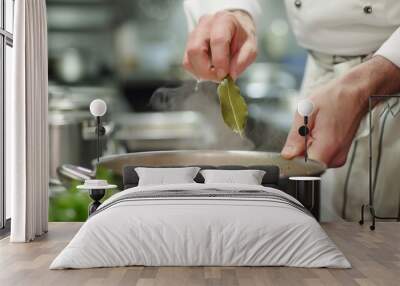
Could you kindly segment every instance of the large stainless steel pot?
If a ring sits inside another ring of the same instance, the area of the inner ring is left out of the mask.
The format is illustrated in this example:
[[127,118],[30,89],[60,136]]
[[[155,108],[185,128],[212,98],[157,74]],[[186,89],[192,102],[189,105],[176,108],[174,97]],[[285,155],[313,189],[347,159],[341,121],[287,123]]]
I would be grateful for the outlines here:
[[91,135],[93,131],[89,123],[92,119],[92,117],[89,112],[79,111],[64,112],[52,111],[49,114],[49,130],[50,152],[50,178],[54,179],[57,178],[57,167],[65,163],[78,165],[86,167],[90,167],[92,159],[96,157],[96,144],[95,137]]
[[[115,104],[110,97],[116,94],[113,88],[101,87],[76,87],[70,88],[58,86],[49,86],[49,134],[50,156],[50,177],[52,181],[59,183],[55,180],[58,176],[57,172],[57,168],[64,164],[70,164],[82,166],[88,168],[92,167],[92,160],[97,156],[96,149],[95,121],[89,110],[89,105],[92,100],[98,97],[103,98],[106,102],[111,112]],[[104,121],[108,122],[105,127],[107,136],[103,137],[103,144],[105,148],[109,142],[109,136],[113,129],[113,124],[106,116]]]
[[99,165],[111,170],[115,173],[121,175],[123,167],[129,165],[146,166],[189,165],[242,165],[246,166],[255,165],[275,165],[279,167],[281,172],[280,174],[281,178],[286,178],[290,176],[319,176],[326,170],[326,166],[322,163],[312,160],[305,162],[304,158],[296,158],[292,160],[287,160],[281,157],[279,153],[270,152],[248,151],[230,151],[208,150],[181,150],[177,151],[166,151],[142,152],[119,155],[107,156],[100,159]]
[[[208,150],[181,150],[177,151],[163,151],[141,152],[102,157],[96,167],[102,167],[112,171],[115,175],[122,175],[123,166],[133,165],[140,166],[149,166],[210,165],[218,166],[223,165],[241,165],[245,166],[258,165],[277,165],[280,169],[280,178],[284,180],[291,176],[319,176],[326,170],[326,166],[322,163],[312,160],[304,161],[304,158],[296,158],[292,160],[287,160],[282,158],[279,153],[270,152],[248,151],[230,151]],[[83,181],[86,179],[95,177],[95,171],[84,169],[80,167],[68,165],[63,165],[57,170],[61,180],[65,185],[69,184],[68,180],[78,180]]]

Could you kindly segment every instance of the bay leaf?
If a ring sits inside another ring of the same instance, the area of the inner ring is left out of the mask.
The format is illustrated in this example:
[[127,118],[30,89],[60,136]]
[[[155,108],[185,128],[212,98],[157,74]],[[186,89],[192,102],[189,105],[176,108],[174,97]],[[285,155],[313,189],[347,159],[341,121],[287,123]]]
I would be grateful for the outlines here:
[[219,97],[222,117],[226,125],[232,129],[235,133],[239,133],[242,137],[247,122],[248,110],[247,105],[243,97],[241,96],[239,87],[238,87],[230,76],[228,76],[220,83],[217,90]]

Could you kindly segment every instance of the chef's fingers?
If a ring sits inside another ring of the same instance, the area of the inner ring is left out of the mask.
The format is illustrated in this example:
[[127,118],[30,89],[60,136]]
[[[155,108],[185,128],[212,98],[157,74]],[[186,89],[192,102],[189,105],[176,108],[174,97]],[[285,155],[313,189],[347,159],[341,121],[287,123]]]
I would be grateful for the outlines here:
[[215,71],[212,67],[210,56],[210,32],[211,20],[210,16],[206,16],[201,18],[198,25],[194,31],[189,35],[186,51],[187,56],[192,72],[198,79],[207,80],[216,80],[217,78]]
[[327,134],[322,134],[324,135],[318,137],[319,140],[315,139],[309,149],[309,158],[325,163],[328,167],[333,168],[341,167],[345,164],[347,159],[347,155],[351,146],[346,144],[341,144],[335,140]]
[[242,46],[231,59],[230,68],[230,74],[233,79],[237,79],[238,76],[256,59],[257,55],[257,42],[255,37],[251,36]]
[[207,80],[215,80],[216,78],[215,72],[213,71],[208,51],[208,43],[195,43],[187,49],[187,53],[192,72],[198,79]]
[[210,44],[212,64],[215,68],[218,79],[220,80],[224,79],[229,72],[230,62],[230,46],[236,29],[237,21],[233,15],[225,12],[226,13],[220,12],[222,13],[217,13],[214,17],[213,26],[212,24],[210,35]]
[[182,64],[185,69],[194,76],[195,76],[195,74],[188,57],[187,52],[185,52],[184,55]]
[[305,150],[305,138],[298,133],[299,128],[304,124],[303,122],[303,118],[299,115],[296,113],[291,129],[285,143],[284,147],[281,152],[282,157],[286,159],[293,159],[293,158],[304,154]]
[[324,163],[328,165],[329,166],[331,166],[331,162],[333,161],[336,156],[337,152],[337,147],[336,142],[327,136],[326,135],[324,136],[318,136],[313,142],[308,151],[309,157],[310,158]]

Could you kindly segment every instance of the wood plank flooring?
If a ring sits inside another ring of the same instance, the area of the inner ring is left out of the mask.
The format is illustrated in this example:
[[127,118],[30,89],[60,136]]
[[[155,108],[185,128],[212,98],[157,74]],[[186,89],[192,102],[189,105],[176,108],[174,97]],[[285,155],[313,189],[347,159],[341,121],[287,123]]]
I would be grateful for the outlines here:
[[50,230],[48,234],[32,243],[26,244],[10,244],[7,238],[0,241],[0,286],[14,286],[23,285],[31,286],[94,285],[98,286],[103,285],[170,286],[192,285],[199,286],[214,286],[218,285],[235,286],[296,285],[359,285],[363,286],[380,285],[385,286],[400,285],[400,223],[378,223],[376,232],[369,231],[368,226],[360,226],[355,223],[337,223],[323,224],[323,227],[350,261],[354,268],[348,270],[334,269],[313,269],[278,267],[133,267],[78,270],[48,270],[49,264],[74,235],[81,225],[80,223],[50,223]]

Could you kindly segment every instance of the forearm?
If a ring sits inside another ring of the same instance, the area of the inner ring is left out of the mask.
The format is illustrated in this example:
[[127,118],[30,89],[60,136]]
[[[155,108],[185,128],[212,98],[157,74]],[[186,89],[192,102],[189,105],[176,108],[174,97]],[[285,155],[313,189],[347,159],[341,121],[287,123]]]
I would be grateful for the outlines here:
[[379,55],[376,55],[369,60],[354,68],[341,79],[341,83],[349,90],[353,91],[351,94],[357,98],[360,109],[360,112],[366,112],[368,109],[368,101],[370,96],[375,95],[392,95],[400,92],[400,68],[384,57]]
[[373,81],[373,90],[375,95],[391,95],[400,92],[400,68],[392,63],[392,62],[381,56],[376,56],[371,60],[379,61],[379,64],[376,64],[375,70],[371,73],[371,78],[375,78],[375,81]]

